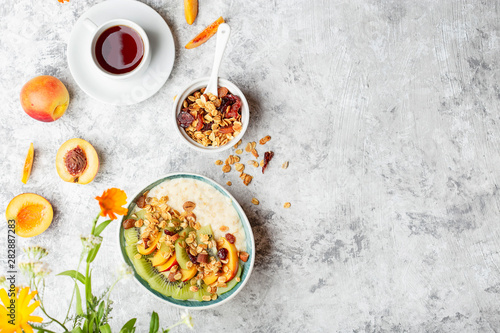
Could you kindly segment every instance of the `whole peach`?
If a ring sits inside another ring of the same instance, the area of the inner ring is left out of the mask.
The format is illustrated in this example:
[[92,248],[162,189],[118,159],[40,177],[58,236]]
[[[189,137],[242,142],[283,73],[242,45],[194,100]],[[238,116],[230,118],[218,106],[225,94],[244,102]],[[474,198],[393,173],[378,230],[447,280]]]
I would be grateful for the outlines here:
[[64,84],[58,79],[52,76],[46,75],[42,75],[34,78],[27,82],[23,87],[20,94],[21,105],[25,112],[34,119],[45,122],[51,122],[56,120],[64,114],[69,104],[69,94]]

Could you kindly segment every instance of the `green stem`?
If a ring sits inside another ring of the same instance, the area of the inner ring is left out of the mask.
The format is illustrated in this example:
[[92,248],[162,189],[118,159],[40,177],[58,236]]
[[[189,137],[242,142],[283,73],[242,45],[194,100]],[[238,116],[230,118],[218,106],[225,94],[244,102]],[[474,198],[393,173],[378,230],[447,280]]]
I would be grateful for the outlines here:
[[[69,305],[63,324],[65,324],[68,318],[69,312],[71,308],[75,294],[76,288],[78,288],[76,279],[72,279],[74,280],[74,287],[72,293],[71,299]],[[83,253],[81,256],[80,254],[80,259],[76,270],[78,273],[83,257]]]
[[167,330],[171,330],[171,329],[184,323],[184,320],[182,320],[180,321],[175,324],[168,327],[167,328],[166,330],[169,331]]
[[40,328],[36,327],[34,329],[38,330],[38,333],[42,332],[55,333],[57,332],[55,332],[44,328]]
[[91,233],[93,236],[94,234],[95,228],[98,220],[100,216],[100,212],[95,219],[94,219],[92,228]]
[[[100,216],[100,212],[95,219],[94,219],[91,232],[91,235],[94,235],[96,225],[98,220]],[[89,277],[90,265],[91,264],[87,262],[86,265],[86,272],[85,276],[86,282]],[[89,303],[87,299],[86,298],[86,305],[87,313],[86,311],[87,317],[90,313]],[[88,287],[86,283],[85,290],[85,295],[88,295]]]
[[[37,297],[40,302],[40,308],[45,315],[50,319],[58,324],[63,328],[64,328],[65,332],[69,330],[61,323],[56,319],[52,317],[47,313],[43,304],[43,300],[39,296]],[[36,281],[33,281],[34,285],[36,289],[37,291],[38,289],[38,285],[37,287]]]

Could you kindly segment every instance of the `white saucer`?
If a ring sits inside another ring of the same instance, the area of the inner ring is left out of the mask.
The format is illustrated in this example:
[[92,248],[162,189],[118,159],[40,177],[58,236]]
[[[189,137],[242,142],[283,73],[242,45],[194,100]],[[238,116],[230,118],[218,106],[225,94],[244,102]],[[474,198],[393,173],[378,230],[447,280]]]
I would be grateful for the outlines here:
[[[106,103],[118,105],[129,105],[138,103],[145,100],[153,95],[164,85],[172,70],[175,56],[175,46],[172,34],[164,19],[153,9],[144,3],[133,0],[107,0],[94,6],[82,15],[74,25],[68,45],[67,56],[70,70],[75,80],[82,90],[92,97]],[[128,19],[140,25],[145,31],[150,42],[151,54],[151,61],[147,70],[141,75],[129,79],[117,80],[111,79],[103,75],[92,62],[90,47],[92,33],[82,22],[87,18],[91,19],[95,24],[99,25],[109,20],[119,18]]]

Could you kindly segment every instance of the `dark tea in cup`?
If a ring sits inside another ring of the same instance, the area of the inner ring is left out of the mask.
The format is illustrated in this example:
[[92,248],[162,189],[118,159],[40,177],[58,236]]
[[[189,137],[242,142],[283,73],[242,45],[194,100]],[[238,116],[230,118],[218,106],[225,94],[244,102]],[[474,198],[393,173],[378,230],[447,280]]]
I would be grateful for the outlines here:
[[125,74],[130,72],[139,66],[143,58],[145,50],[143,41],[140,34],[132,28],[125,25],[115,25],[104,30],[97,39],[94,50],[95,54],[95,59],[102,69],[112,74]]

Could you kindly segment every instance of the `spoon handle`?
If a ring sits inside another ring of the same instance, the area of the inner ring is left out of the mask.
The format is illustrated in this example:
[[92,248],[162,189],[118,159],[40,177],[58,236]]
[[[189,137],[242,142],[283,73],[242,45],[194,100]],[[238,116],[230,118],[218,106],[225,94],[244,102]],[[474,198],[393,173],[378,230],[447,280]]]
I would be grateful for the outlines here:
[[216,96],[218,96],[218,75],[219,69],[224,52],[230,35],[230,28],[228,24],[224,23],[219,25],[216,37],[216,48],[213,66],[209,82],[206,88],[205,93],[211,93]]

